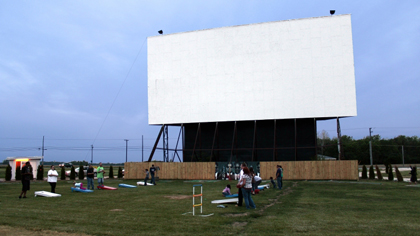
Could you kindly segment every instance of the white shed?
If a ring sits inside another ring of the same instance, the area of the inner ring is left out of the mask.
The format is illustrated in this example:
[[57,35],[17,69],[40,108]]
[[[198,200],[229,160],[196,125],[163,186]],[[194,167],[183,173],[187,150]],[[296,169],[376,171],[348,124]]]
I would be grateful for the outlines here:
[[11,180],[15,180],[16,178],[16,169],[18,166],[21,170],[25,163],[29,161],[32,167],[33,171],[33,175],[34,179],[36,179],[38,166],[40,165],[40,161],[42,160],[42,156],[33,156],[29,157],[7,157],[6,160],[9,161],[9,165],[11,166],[12,172]]

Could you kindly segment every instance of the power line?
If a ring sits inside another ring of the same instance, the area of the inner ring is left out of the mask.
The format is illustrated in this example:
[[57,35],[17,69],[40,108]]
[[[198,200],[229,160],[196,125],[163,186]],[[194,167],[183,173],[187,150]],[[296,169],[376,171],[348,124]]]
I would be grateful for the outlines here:
[[92,142],[92,146],[94,144],[102,128],[114,105],[125,83],[134,65],[137,60],[137,59],[140,54],[145,43],[147,38],[146,37],[142,45],[133,62],[128,72],[127,73],[125,78],[116,95],[105,117],[94,139]]

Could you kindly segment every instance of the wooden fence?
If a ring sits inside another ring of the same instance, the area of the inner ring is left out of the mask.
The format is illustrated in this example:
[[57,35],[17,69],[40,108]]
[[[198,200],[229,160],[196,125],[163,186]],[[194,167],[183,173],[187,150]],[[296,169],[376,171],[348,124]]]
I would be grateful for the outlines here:
[[126,162],[125,165],[125,179],[145,179],[145,169],[150,169],[151,165],[154,164],[156,168],[158,166],[160,169],[157,174],[160,179],[192,179],[208,180],[215,179],[215,162],[155,162]]
[[[284,171],[283,176],[284,180],[328,180],[332,179],[337,180],[358,180],[358,160],[344,160],[342,161],[300,161],[278,162],[260,162],[260,176],[264,179],[275,178],[276,169],[276,165],[281,165]],[[127,162],[125,165],[125,179],[145,179],[145,168],[150,169],[151,165],[153,164],[160,167],[158,173],[159,179],[195,179],[210,180],[215,178],[215,162],[158,162]]]
[[268,179],[271,177],[275,178],[276,170],[277,170],[276,166],[281,165],[283,169],[283,180],[331,180],[329,179],[337,180],[359,180],[358,167],[358,160],[343,160],[341,161],[299,161],[277,162],[260,162],[260,173],[262,179]]

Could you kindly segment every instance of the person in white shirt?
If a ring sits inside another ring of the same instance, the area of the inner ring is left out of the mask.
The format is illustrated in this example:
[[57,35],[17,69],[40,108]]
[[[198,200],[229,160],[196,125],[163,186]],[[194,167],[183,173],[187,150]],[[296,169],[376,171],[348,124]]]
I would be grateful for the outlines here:
[[255,190],[258,189],[258,185],[261,184],[262,180],[261,177],[260,177],[257,175],[255,175],[254,178],[253,189],[253,193],[251,194],[255,194]]
[[242,185],[241,187],[242,180],[244,173],[243,169],[248,166],[244,163],[242,163],[240,167],[241,167],[241,170],[239,176],[239,180],[237,185],[238,189],[238,201],[236,206],[238,207],[242,206],[243,202],[243,198]]
[[55,169],[54,165],[52,165],[50,170],[48,172],[48,181],[51,186],[51,192],[54,193],[55,193],[55,191],[58,175],[57,171]]

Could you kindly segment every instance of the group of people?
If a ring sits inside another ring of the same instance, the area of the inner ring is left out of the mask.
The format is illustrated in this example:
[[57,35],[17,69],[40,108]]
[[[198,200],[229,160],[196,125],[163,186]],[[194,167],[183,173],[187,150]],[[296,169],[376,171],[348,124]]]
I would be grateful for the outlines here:
[[[259,185],[262,181],[261,177],[255,174],[252,167],[248,168],[246,163],[241,163],[241,169],[239,179],[237,186],[238,190],[238,202],[236,206],[243,206],[243,200],[245,200],[245,204],[247,209],[256,209],[256,206],[253,200],[251,195],[254,195]],[[277,165],[276,177],[278,189],[282,189],[283,184],[282,182],[283,174],[283,170],[281,166]],[[231,186],[228,184],[222,192],[224,196],[232,195],[231,190]],[[273,177],[269,177],[274,188],[276,188],[276,184],[273,179]]]
[[[255,194],[255,189],[257,189],[259,184],[260,182],[261,184],[261,178],[254,173],[252,168],[248,168],[246,164],[242,162],[241,166],[241,170],[239,176],[239,180],[237,185],[238,191],[238,202],[236,206],[242,206],[243,204],[243,200],[245,200],[245,204],[247,209],[256,209],[256,206],[252,199],[251,195]],[[232,195],[231,192],[231,186],[227,185],[225,189],[221,193],[226,196],[228,195]]]
[[156,185],[155,180],[156,167],[152,164],[152,168],[151,166],[150,171],[147,169],[145,169],[145,173],[146,177],[145,175],[144,185],[147,186],[147,182],[149,178],[149,172],[151,176],[151,181],[150,183],[154,185]]
[[[33,176],[33,172],[32,167],[28,160],[22,168],[21,172],[22,180],[22,190],[19,196],[19,199],[23,198],[27,198],[26,195],[27,191],[30,190],[30,184],[31,176]],[[56,186],[58,178],[58,173],[55,168],[53,164],[47,174],[48,177],[47,180],[51,187],[51,193],[55,193]],[[95,175],[94,168],[90,164],[87,170],[87,175],[88,189],[94,189],[94,182],[93,182]],[[99,167],[97,167],[97,178],[99,187],[104,185],[104,176],[105,172],[101,162],[99,163]],[[153,174],[152,175],[153,182],[154,181]],[[78,171],[83,171],[82,169]]]

